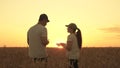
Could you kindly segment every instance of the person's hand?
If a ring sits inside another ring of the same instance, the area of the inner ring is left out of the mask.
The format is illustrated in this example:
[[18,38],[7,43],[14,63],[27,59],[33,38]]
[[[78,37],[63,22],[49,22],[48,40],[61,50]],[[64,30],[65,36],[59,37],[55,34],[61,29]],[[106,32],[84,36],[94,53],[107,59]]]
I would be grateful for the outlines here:
[[58,46],[60,46],[60,43],[55,44]]
[[49,40],[47,40],[45,46],[44,44],[45,48],[49,43]]
[[65,46],[67,44],[63,43],[57,43],[58,46]]

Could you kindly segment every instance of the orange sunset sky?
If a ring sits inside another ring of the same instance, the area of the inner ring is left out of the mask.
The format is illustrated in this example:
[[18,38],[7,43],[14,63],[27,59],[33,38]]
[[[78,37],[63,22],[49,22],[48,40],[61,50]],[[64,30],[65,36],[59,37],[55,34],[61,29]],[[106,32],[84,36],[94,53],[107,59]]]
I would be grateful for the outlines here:
[[56,43],[62,42],[66,42],[68,33],[67,32],[65,25],[71,23],[71,22],[76,23],[79,28],[81,29],[83,38],[83,47],[120,47],[120,0],[0,0],[0,47],[2,47],[6,45],[8,47],[27,47],[26,38],[28,29],[32,26],[36,24],[38,21],[38,19],[40,14],[45,13],[48,15],[50,21],[47,25],[46,27],[48,28],[48,36],[50,43],[48,46],[49,47],[57,47]]

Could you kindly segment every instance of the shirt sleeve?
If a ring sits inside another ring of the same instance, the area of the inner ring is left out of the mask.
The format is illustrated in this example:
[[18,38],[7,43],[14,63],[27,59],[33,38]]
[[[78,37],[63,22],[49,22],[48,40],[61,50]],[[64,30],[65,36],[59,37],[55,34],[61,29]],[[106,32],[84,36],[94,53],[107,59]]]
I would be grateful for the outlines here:
[[72,36],[70,34],[67,38],[67,41],[72,41]]
[[44,28],[42,30],[42,35],[40,36],[44,37],[47,37],[47,30],[48,29]]

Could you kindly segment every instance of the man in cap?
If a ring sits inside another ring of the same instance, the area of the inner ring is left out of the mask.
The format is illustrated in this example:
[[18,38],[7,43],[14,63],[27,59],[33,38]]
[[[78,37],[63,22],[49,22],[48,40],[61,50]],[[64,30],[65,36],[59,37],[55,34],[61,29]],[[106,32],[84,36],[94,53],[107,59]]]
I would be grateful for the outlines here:
[[49,41],[48,42],[47,32],[47,28],[45,27],[49,21],[48,18],[49,17],[45,14],[41,14],[39,18],[38,23],[33,26],[28,30],[27,35],[27,42],[29,46],[29,55],[32,59],[33,57],[34,62],[37,62],[39,59],[39,62],[47,62],[47,58],[46,45],[48,45]]

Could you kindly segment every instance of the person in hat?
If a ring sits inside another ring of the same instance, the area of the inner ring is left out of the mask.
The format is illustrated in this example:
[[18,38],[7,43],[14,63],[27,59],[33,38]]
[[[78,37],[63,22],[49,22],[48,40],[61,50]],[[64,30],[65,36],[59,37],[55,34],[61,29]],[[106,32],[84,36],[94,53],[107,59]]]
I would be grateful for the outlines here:
[[67,51],[68,58],[69,60],[69,64],[70,64],[69,68],[78,68],[78,62],[81,46],[82,48],[82,37],[80,29],[75,25],[77,24],[71,23],[68,25],[66,25],[68,33],[70,33],[70,35],[68,35],[67,39],[67,43],[60,43],[56,44],[59,46],[63,46]]
[[45,27],[49,21],[48,18],[49,17],[45,14],[41,14],[39,18],[38,23],[33,26],[28,30],[27,35],[27,42],[29,46],[29,55],[32,59],[33,57],[34,62],[39,61],[37,60],[43,61],[47,61],[47,56],[46,47],[49,43],[47,35],[47,28]]

